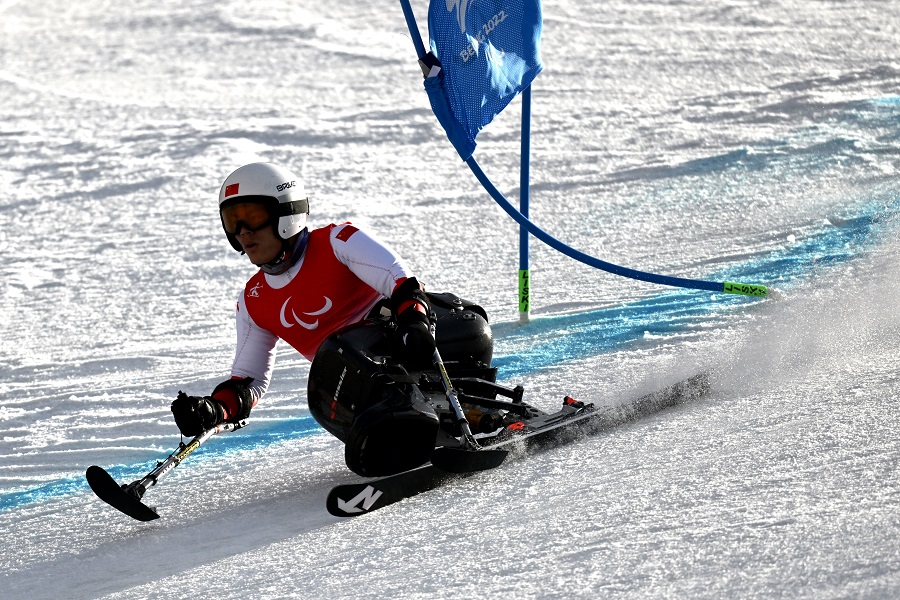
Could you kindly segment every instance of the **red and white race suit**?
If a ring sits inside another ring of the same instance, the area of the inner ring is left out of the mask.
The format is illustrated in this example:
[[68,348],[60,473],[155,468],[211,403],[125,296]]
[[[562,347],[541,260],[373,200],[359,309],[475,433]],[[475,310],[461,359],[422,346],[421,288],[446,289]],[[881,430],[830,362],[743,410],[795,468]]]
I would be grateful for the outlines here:
[[380,299],[389,297],[398,284],[412,275],[399,256],[381,242],[350,224],[331,225],[311,231],[306,249],[300,260],[283,274],[273,275],[258,271],[248,282],[237,301],[237,345],[231,376],[237,378],[252,377],[251,390],[255,404],[268,388],[274,366],[278,338],[283,339],[311,362],[322,342],[337,329],[361,320]]

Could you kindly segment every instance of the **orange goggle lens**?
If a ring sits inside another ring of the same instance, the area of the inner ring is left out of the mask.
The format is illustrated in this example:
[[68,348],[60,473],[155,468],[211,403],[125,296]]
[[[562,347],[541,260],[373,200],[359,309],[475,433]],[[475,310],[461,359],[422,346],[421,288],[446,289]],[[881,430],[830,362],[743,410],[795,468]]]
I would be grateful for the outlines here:
[[258,231],[270,224],[272,220],[268,211],[262,204],[254,203],[239,203],[222,209],[221,214],[224,227],[226,232],[233,235],[237,235],[242,227],[246,227],[250,231]]

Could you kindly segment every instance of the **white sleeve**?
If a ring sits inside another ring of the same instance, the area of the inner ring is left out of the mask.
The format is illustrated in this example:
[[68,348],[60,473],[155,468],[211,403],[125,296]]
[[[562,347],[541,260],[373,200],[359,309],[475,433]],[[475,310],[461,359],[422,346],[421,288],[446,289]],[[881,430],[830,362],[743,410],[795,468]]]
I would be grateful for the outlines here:
[[248,312],[245,303],[243,289],[238,296],[236,317],[237,343],[235,356],[232,368],[231,376],[241,378],[249,377],[253,378],[250,388],[255,403],[261,398],[266,391],[270,383],[274,367],[278,337],[255,324]]
[[339,234],[347,227],[354,227],[345,223],[334,228],[330,236],[332,248],[337,259],[348,267],[361,280],[386,297],[390,297],[398,280],[414,276],[397,253],[379,240],[357,228],[349,237],[338,238]]

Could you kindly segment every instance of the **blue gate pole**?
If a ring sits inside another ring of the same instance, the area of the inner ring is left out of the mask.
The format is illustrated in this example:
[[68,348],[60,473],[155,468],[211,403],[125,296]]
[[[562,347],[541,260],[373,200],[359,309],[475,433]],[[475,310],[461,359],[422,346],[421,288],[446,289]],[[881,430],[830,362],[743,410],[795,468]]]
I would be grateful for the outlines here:
[[[530,191],[530,130],[532,89],[530,85],[522,91],[522,119],[521,142],[520,187],[520,212],[527,218],[529,213]],[[520,251],[518,278],[519,319],[520,323],[527,323],[530,319],[530,293],[531,289],[529,263],[529,234],[526,228],[520,225],[519,239]]]
[[[620,276],[656,284],[723,293],[749,296],[778,298],[777,290],[769,290],[766,286],[736,282],[716,282],[675,277],[649,273],[613,264],[588,255],[571,247],[552,236],[532,222],[529,218],[515,208],[494,185],[480,167],[472,155],[464,161],[488,193],[520,226],[520,241],[525,234],[521,233],[522,228],[539,240],[567,256],[595,268]],[[421,60],[425,55],[425,47],[414,18],[409,0],[399,0],[416,50]],[[520,174],[522,203],[527,207],[528,189],[528,166],[526,161],[525,144],[530,147],[530,126],[528,131],[523,131],[523,166]],[[528,115],[526,123],[530,123],[530,85],[523,93],[523,118]],[[520,247],[525,249],[519,256],[525,255],[525,269],[520,268],[520,272],[527,269],[527,243],[520,243]],[[524,97],[528,98],[526,107]]]

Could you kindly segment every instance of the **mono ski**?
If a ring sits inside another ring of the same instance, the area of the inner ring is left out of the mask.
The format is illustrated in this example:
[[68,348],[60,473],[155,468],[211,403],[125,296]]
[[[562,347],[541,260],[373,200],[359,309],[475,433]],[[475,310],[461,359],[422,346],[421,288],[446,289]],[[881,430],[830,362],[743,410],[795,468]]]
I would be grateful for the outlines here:
[[[696,399],[708,391],[710,383],[708,373],[700,373],[620,406],[602,409],[565,397],[563,409],[553,413],[544,413],[531,408],[526,414],[507,415],[504,427],[493,438],[479,438],[479,448],[471,449],[464,446],[442,446],[435,449],[430,463],[408,471],[371,480],[336,486],[330,492],[326,500],[326,508],[332,515],[344,517],[357,516],[371,512],[481,470],[479,461],[473,460],[483,448],[491,451],[502,450],[514,459],[572,442],[582,437],[638,420],[666,408]],[[469,468],[474,463],[477,468]]]

